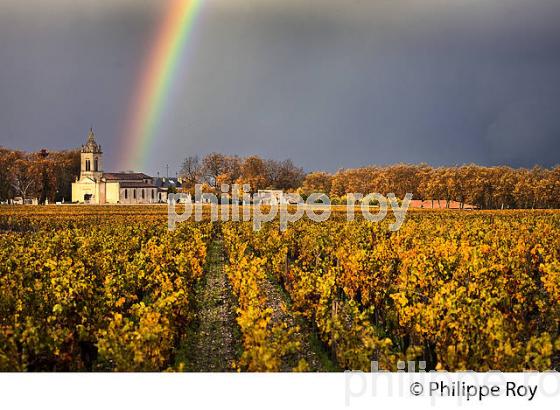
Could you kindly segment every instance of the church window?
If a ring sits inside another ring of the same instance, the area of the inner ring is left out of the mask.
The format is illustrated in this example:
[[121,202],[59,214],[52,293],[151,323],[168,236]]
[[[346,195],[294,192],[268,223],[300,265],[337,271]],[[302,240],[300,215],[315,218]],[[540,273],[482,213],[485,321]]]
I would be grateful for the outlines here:
[[87,160],[86,161],[86,170],[88,173],[91,169],[91,164],[89,159]]
[[94,170],[95,172],[99,171],[98,162],[98,158],[95,158],[94,163]]
[[137,198],[136,191],[137,190],[133,190],[133,198],[136,199]]
[[128,199],[128,193],[127,189],[124,190],[125,198],[126,199]]
[[145,199],[145,191],[146,190],[142,189],[142,199]]
[[151,190],[151,198],[153,201],[155,197],[155,193],[154,190]]

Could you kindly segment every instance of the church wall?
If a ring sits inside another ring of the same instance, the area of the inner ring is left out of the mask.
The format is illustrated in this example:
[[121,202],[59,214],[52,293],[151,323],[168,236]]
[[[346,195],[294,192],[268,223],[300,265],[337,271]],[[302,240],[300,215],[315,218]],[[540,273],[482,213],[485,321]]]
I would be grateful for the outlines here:
[[[72,202],[84,203],[84,195],[88,194],[92,195],[89,204],[145,204],[158,203],[160,199],[158,189],[156,188],[121,188],[119,182],[102,182],[96,183],[87,179],[83,181],[72,183]],[[162,193],[162,199],[164,202],[167,198],[166,193]],[[142,197],[142,191],[144,191],[144,197]]]
[[135,202],[133,198],[133,193],[134,189],[130,188],[120,188],[119,198],[119,203],[124,204],[134,204]]
[[103,204],[107,203],[106,198],[106,183],[102,182],[99,182],[95,185],[97,185],[97,194],[98,192],[97,200],[98,198],[97,203],[99,204]]
[[[72,196],[71,201],[74,202],[80,202],[80,188],[78,183],[72,183]],[[83,193],[81,196],[82,200],[83,198]]]
[[72,202],[84,203],[84,196],[87,194],[92,195],[89,203],[94,204],[99,204],[99,194],[97,186],[93,181],[91,182],[80,181],[72,184]]
[[[120,204],[149,204],[158,202],[158,197],[157,188],[120,188]],[[142,196],[142,190],[144,190],[144,199]]]
[[151,188],[146,190],[149,202],[150,203],[157,203],[158,201],[157,192],[157,188]]
[[104,185],[106,186],[105,191],[106,204],[112,204],[123,203],[119,200],[121,200],[120,195],[120,184],[117,182],[108,182]]

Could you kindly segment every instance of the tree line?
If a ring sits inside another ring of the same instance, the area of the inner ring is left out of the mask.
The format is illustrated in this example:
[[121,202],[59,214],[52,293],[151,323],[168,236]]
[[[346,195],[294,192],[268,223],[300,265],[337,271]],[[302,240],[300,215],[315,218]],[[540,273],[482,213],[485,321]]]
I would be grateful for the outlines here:
[[[230,156],[218,153],[211,153],[201,158],[189,155],[182,163],[180,174],[185,190],[192,190],[195,184],[204,184],[205,190],[218,192],[222,184],[249,184],[253,193],[262,189],[279,189],[289,192],[299,192],[304,198],[314,192],[328,193],[333,203],[345,203],[347,193],[393,193],[401,199],[408,192],[416,199],[440,202],[438,207],[448,207],[452,201],[476,206],[481,209],[546,208],[560,208],[560,166],[546,168],[537,166],[531,169],[502,166],[488,167],[473,164],[447,167],[433,167],[426,164],[413,165],[407,164],[341,169],[334,173],[322,172],[306,172],[289,159],[281,161],[265,159],[255,155],[246,157]],[[80,174],[80,150],[27,152],[11,150],[0,147],[0,202],[20,197],[24,199],[37,198],[40,203],[71,200],[71,184]]]
[[25,200],[35,198],[42,204],[46,202],[67,201],[71,200],[71,184],[80,173],[80,151],[76,150],[49,152],[45,149],[38,152],[27,152],[11,150],[0,147],[0,201],[4,202],[19,197]]
[[321,173],[308,174],[303,186],[305,192],[322,180],[333,196],[341,196],[350,192],[377,192],[384,193],[393,192],[401,198],[407,193],[412,193],[415,199],[443,202],[445,207],[449,207],[451,201],[459,202],[461,208],[466,204],[474,205],[480,209],[544,208],[560,208],[560,165],[549,169],[536,166],[532,169],[514,168],[504,166],[488,167],[472,164],[448,167],[434,167],[424,164],[419,165],[398,164],[384,167],[370,167],[342,170],[332,175]]
[[280,189],[299,193],[304,197],[314,192],[328,193],[333,203],[345,203],[347,193],[392,193],[401,198],[409,192],[415,199],[439,202],[438,207],[449,207],[452,201],[458,202],[461,208],[467,204],[483,209],[544,208],[560,208],[560,166],[545,168],[537,166],[531,169],[502,166],[488,167],[473,164],[445,167],[433,167],[426,164],[397,164],[386,166],[371,166],[359,168],[341,169],[334,173],[322,172],[305,173],[302,168],[295,165],[291,160],[279,161],[264,159],[257,156],[242,157],[211,153],[201,159],[197,156],[189,156],[183,162],[180,173],[185,189],[192,190],[195,184],[204,184],[207,190],[218,191],[221,184],[249,184],[253,193],[261,189]]
[[196,184],[204,184],[207,191],[219,191],[221,184],[249,184],[253,193],[262,189],[281,189],[287,191],[294,191],[301,187],[306,175],[303,168],[295,166],[290,159],[282,161],[263,159],[258,156],[250,156],[243,158],[236,156],[229,156],[218,153],[210,153],[200,160],[198,156],[189,156],[184,160],[179,174],[185,188],[192,190]]

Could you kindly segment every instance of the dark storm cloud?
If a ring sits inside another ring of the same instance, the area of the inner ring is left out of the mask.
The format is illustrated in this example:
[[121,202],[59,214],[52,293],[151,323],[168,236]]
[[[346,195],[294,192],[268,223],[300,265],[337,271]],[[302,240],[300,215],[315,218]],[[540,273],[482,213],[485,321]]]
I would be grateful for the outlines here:
[[[487,0],[420,0],[365,1],[225,0],[207,2],[199,19],[190,51],[177,81],[146,171],[161,169],[166,162],[175,167],[184,155],[214,151],[293,159],[309,169],[348,167],[373,163],[426,162],[437,165],[471,162],[524,166],[557,164],[560,145],[560,25],[560,5],[557,1]],[[0,16],[0,123],[4,124],[0,144],[30,149],[48,146],[55,148],[82,144],[85,130],[93,122],[107,151],[118,146],[110,140],[120,133],[140,64],[159,14],[154,2],[113,1],[98,9],[89,1],[87,12],[62,0],[52,0],[49,18],[29,14],[14,6]],[[18,13],[18,21],[9,17]]]
[[126,1],[115,2],[119,7],[109,7],[107,2],[101,2],[101,6],[92,1],[73,2],[64,0],[47,1],[31,0],[25,3],[2,0],[0,6],[0,144],[16,149],[37,150],[44,146],[53,149],[73,148],[82,144],[89,127],[93,125],[100,134],[110,164],[115,152],[110,149],[117,146],[112,139],[118,135],[127,108],[129,97],[138,69],[138,61],[143,57],[145,45],[157,15],[147,13],[148,8],[129,7],[134,2]]

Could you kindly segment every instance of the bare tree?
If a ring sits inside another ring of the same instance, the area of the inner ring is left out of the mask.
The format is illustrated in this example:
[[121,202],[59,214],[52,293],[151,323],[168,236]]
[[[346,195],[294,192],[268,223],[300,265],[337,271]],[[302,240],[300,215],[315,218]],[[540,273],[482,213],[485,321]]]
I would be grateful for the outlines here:
[[21,196],[23,200],[27,199],[30,194],[31,194],[35,187],[35,178],[34,174],[31,169],[31,165],[29,160],[23,159],[18,159],[15,163],[12,169],[12,180],[11,184],[15,192]]
[[202,164],[202,173],[204,178],[209,185],[213,187],[217,186],[218,177],[225,172],[226,168],[226,158],[223,154],[215,153],[210,153],[203,159]]
[[202,166],[199,160],[199,156],[187,156],[183,162],[179,175],[184,181],[189,188],[200,182],[202,175]]

